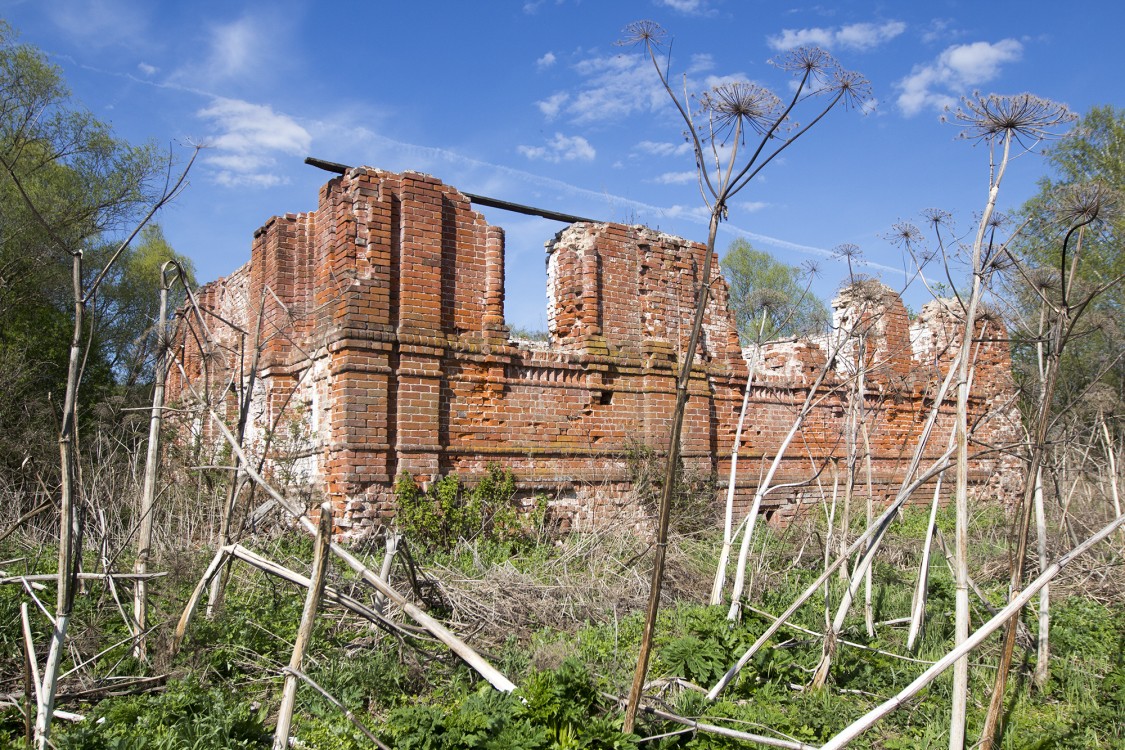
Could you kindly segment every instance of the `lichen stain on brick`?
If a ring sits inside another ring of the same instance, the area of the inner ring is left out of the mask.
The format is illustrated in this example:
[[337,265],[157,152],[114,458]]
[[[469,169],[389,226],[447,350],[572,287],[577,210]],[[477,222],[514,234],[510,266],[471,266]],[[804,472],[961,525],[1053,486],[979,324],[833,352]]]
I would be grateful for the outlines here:
[[[548,242],[547,346],[513,340],[504,321],[504,230],[489,225],[458,190],[429,175],[357,167],[322,187],[316,211],[272,217],[254,236],[250,263],[197,291],[204,319],[184,315],[176,346],[188,383],[173,369],[168,397],[179,400],[244,376],[258,349],[258,377],[246,442],[260,451],[270,436],[270,453],[286,482],[332,500],[342,535],[363,538],[393,515],[393,481],[404,470],[424,481],[452,472],[470,476],[494,461],[516,473],[522,493],[544,492],[572,530],[625,522],[643,529],[647,512],[633,497],[625,454],[636,441],[663,450],[669,433],[677,365],[686,344],[705,246],[638,226],[583,223],[568,226]],[[875,492],[883,500],[895,493],[940,379],[960,343],[957,318],[946,302],[929,303],[912,323],[896,293],[874,281],[834,299],[836,324],[865,333],[866,394]],[[854,341],[829,363],[830,339],[771,342],[761,346],[740,452],[735,496],[745,512],[765,461],[771,460],[819,368],[832,366],[818,403],[783,462],[776,485],[806,481],[822,466],[845,458],[845,406],[857,359]],[[728,290],[716,261],[682,437],[685,467],[725,481],[748,369],[727,304]],[[980,424],[970,478],[976,488],[1001,498],[1010,491],[1017,467],[997,448],[1019,437],[1006,335],[999,323],[986,322],[978,329],[979,355],[970,411]],[[768,494],[764,509],[780,522],[818,504],[833,478],[824,471],[818,481]],[[953,416],[953,402],[945,404],[927,457],[940,456]],[[212,442],[219,438],[204,419],[190,427]],[[233,422],[235,405],[226,397],[226,412]]]

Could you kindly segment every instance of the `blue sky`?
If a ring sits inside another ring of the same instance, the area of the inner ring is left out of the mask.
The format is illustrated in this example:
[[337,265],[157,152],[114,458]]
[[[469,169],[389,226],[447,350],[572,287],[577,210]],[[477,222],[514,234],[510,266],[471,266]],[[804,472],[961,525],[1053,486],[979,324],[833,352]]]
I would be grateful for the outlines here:
[[[957,127],[938,121],[943,107],[974,91],[1005,93],[1028,91],[1069,104],[1079,114],[1098,104],[1125,105],[1124,6],[1115,1],[1069,3],[938,0],[929,3],[845,2],[806,5],[725,0],[418,2],[156,2],[149,0],[0,0],[0,15],[61,68],[77,99],[125,139],[171,144],[185,157],[190,143],[208,144],[183,196],[159,218],[173,247],[192,258],[202,281],[229,273],[248,259],[252,232],[274,214],[312,209],[327,174],[302,164],[306,154],[337,162],[428,172],[468,192],[600,219],[642,223],[693,239],[704,239],[707,225],[676,115],[639,50],[613,46],[627,22],[652,18],[672,35],[672,71],[694,90],[738,76],[772,88],[784,97],[790,81],[768,61],[798,43],[818,44],[870,81],[876,102],[870,111],[835,111],[737,198],[718,242],[721,251],[738,235],[792,265],[815,259],[823,272],[814,289],[828,299],[847,270],[830,252],[843,242],[859,245],[869,263],[863,270],[898,288],[904,282],[900,253],[881,238],[895,222],[936,206],[953,212],[964,229],[984,201],[988,179],[986,150],[958,138]],[[558,223],[487,209],[488,220],[507,229],[509,324],[545,328],[544,242],[562,227]],[[1005,181],[1000,204],[1012,210],[1032,193],[1046,166],[1038,155],[1018,158]],[[925,301],[916,290],[907,297],[914,307]]]

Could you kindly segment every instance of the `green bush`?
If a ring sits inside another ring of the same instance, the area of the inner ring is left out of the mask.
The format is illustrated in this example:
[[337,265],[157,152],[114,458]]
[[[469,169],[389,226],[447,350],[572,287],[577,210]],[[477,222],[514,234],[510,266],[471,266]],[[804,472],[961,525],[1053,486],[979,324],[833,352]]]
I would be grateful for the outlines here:
[[516,487],[514,474],[492,462],[474,485],[466,486],[456,474],[450,474],[431,484],[424,493],[408,472],[401,473],[396,481],[396,524],[408,538],[430,550],[450,550],[460,542],[479,540],[504,543],[535,539],[544,527],[546,500],[541,496],[530,513],[521,513],[514,503]]
[[636,747],[636,736],[621,734],[619,717],[605,715],[603,703],[584,666],[574,659],[565,662],[558,670],[538,672],[531,675],[516,694],[504,694],[484,684],[476,691],[446,704],[412,705],[392,711],[384,725],[383,732],[393,746],[401,750],[563,750],[583,748],[594,750],[620,750]]

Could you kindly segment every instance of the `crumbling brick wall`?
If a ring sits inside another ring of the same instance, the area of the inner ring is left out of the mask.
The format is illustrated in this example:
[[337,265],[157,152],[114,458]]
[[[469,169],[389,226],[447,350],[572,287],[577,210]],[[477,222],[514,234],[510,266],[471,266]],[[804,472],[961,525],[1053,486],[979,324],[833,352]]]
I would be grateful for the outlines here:
[[[393,482],[403,470],[426,482],[453,471],[469,478],[494,461],[516,473],[522,493],[547,493],[555,515],[572,527],[590,527],[621,519],[642,524],[648,510],[634,497],[629,456],[640,444],[664,450],[675,397],[675,372],[685,347],[705,246],[637,226],[581,223],[569,226],[547,243],[549,343],[545,346],[511,339],[504,321],[504,231],[487,223],[461,192],[428,175],[357,168],[323,186],[316,211],[274,217],[256,232],[249,264],[197,292],[203,315],[185,314],[176,348],[184,372],[174,369],[168,387],[172,399],[218,401],[232,424],[238,417],[233,393],[255,373],[246,438],[253,449],[268,452],[287,482],[332,499],[341,532],[360,537],[393,515]],[[955,315],[943,308],[927,309],[912,326],[900,299],[886,287],[869,282],[836,300],[838,330],[852,332],[847,340],[771,342],[752,354],[756,362],[736,479],[737,500],[745,507],[821,367],[832,368],[775,481],[787,487],[766,497],[766,514],[784,519],[830,490],[846,451],[844,408],[858,396],[851,384],[862,353],[875,492],[893,496],[940,377],[958,343]],[[685,468],[725,483],[748,370],[727,305],[727,288],[715,261],[711,294],[698,347],[682,439]],[[1010,367],[1003,331],[992,321],[980,330],[981,357],[971,405],[991,446],[1007,440],[1015,428]],[[973,465],[972,482],[983,486],[1011,473],[1012,466],[982,451]],[[203,441],[217,438],[202,415],[193,426]],[[948,434],[953,406],[945,403],[938,433]],[[939,456],[946,440],[939,436],[927,453]]]

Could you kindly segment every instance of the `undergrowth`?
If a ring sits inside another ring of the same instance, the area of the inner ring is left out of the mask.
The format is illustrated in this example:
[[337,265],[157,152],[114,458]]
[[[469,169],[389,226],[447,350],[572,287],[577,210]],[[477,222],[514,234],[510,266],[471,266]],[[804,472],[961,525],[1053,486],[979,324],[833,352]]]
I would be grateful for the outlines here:
[[[416,544],[416,575],[428,575],[443,594],[450,617],[473,645],[520,687],[514,695],[499,694],[436,642],[409,630],[388,634],[326,605],[315,629],[304,671],[389,745],[397,749],[524,748],[632,748],[685,749],[743,747],[739,742],[643,716],[636,735],[622,735],[617,697],[627,692],[639,643],[647,568],[644,543],[633,537],[571,537],[543,545],[476,533],[427,550]],[[927,624],[915,653],[905,650],[905,626],[895,622],[907,614],[925,509],[913,509],[894,524],[875,576],[876,637],[867,637],[860,603],[845,626],[826,689],[807,687],[820,654],[826,603],[824,590],[803,607],[712,704],[703,695],[769,624],[816,576],[823,552],[816,547],[824,532],[815,528],[765,529],[753,563],[755,583],[738,624],[726,620],[726,608],[704,605],[718,535],[683,537],[673,542],[677,587],[661,611],[648,692],[666,710],[712,724],[818,744],[906,685],[950,648],[954,585],[939,555],[931,568]],[[90,677],[65,686],[64,693],[114,686],[113,675],[160,676],[159,687],[137,694],[62,700],[64,709],[85,715],[83,722],[56,724],[55,743],[59,749],[267,748],[303,598],[303,590],[235,563],[224,607],[213,619],[198,615],[184,647],[173,659],[166,652],[168,621],[153,635],[157,653],[151,665],[128,660],[125,647],[110,649],[85,671]],[[1125,617],[1120,600],[1100,601],[1073,587],[1054,600],[1051,677],[1042,690],[1030,686],[1035,653],[1016,655],[1003,748],[1108,748],[1125,746]],[[857,748],[945,748],[950,685],[947,675],[853,744]],[[326,699],[304,686],[299,690],[294,735],[300,747],[348,750],[372,746]],[[93,653],[121,638],[124,628],[104,587],[94,582],[76,602],[75,633],[84,652]],[[11,704],[21,703],[20,588],[0,586],[0,663]],[[174,618],[208,557],[166,559],[177,573],[153,583],[156,610]],[[992,682],[998,639],[994,637],[972,656],[970,736],[979,729]],[[308,570],[312,543],[288,537],[256,540],[257,550],[295,570]],[[16,705],[0,711],[0,747],[22,747],[23,721]],[[994,555],[995,519],[989,517],[974,555]],[[1005,580],[1000,576],[977,580],[990,598],[1003,599]],[[359,595],[350,573],[332,565],[332,585]],[[52,566],[48,553],[23,562],[26,573]],[[845,583],[832,577],[826,604],[838,603]],[[503,475],[496,474],[489,496],[505,497]],[[403,591],[412,587],[404,565],[393,573]],[[27,554],[8,542],[0,552],[6,560]],[[48,635],[40,621],[33,629],[34,641],[44,644]],[[978,602],[973,615],[975,626],[990,615]],[[495,617],[496,627],[474,628],[470,623]],[[1024,616],[1034,634],[1035,616]]]

